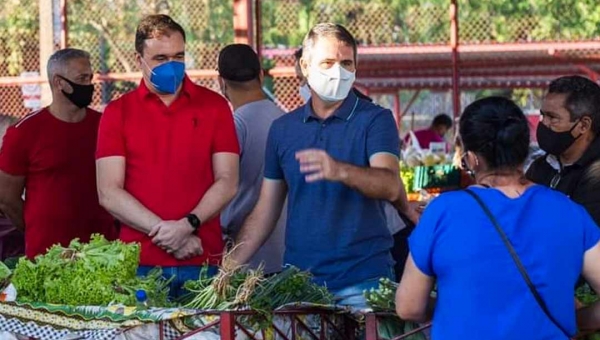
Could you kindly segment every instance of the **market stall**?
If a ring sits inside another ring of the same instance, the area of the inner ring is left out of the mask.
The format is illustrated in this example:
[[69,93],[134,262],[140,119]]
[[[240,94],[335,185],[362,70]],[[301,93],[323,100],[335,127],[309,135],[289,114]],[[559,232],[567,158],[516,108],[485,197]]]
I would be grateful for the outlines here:
[[225,275],[210,278],[203,270],[198,279],[186,282],[185,287],[189,294],[174,302],[168,298],[170,280],[163,278],[158,268],[142,278],[136,276],[139,259],[139,245],[108,240],[95,234],[89,243],[81,243],[76,239],[67,247],[54,246],[45,254],[32,261],[22,257],[9,268],[0,262],[0,334],[3,339],[51,340],[68,339],[120,340],[129,339],[234,339],[238,340],[249,339],[352,339],[375,326],[374,339],[389,339],[419,327],[413,324],[405,323],[394,317],[392,323],[388,320],[393,309],[393,283],[383,280],[379,289],[364,293],[374,309],[354,310],[336,305],[330,293],[324,288],[312,283],[310,274],[288,266],[280,274],[265,277],[260,270],[233,270]]

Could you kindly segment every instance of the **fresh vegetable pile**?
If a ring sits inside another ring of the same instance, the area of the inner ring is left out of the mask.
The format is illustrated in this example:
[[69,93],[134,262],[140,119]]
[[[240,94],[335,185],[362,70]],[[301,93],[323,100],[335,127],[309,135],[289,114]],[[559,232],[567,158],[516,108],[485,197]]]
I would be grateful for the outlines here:
[[593,291],[589,285],[589,284],[586,283],[576,289],[575,295],[578,300],[585,306],[591,305],[593,303],[597,301],[598,301],[598,295]]
[[379,285],[378,289],[372,288],[363,292],[369,306],[375,311],[395,312],[395,294],[398,287],[398,283],[394,282],[387,278],[381,278],[379,281]]
[[4,280],[8,278],[11,275],[11,271],[4,263],[0,262],[0,280]]
[[0,292],[1,292],[9,285],[12,272],[11,271],[4,263],[0,262]]
[[152,272],[146,277],[138,278],[136,274],[139,262],[140,248],[138,244],[126,244],[119,241],[110,242],[100,235],[93,235],[89,243],[82,243],[75,238],[67,248],[56,245],[49,249],[47,253],[36,257],[34,262],[22,257],[18,262],[12,276],[12,282],[18,291],[17,300],[23,302],[37,302],[78,306],[92,305],[97,306],[104,306],[113,303],[119,303],[127,305],[135,305],[135,290],[143,289],[148,292],[149,304],[163,306],[167,305],[168,282],[161,277],[161,273],[159,269]]
[[[385,315],[380,315],[378,325],[378,334],[381,339],[392,339],[412,331],[419,328],[419,324],[399,319],[395,314],[395,294],[398,287],[398,283],[394,282],[387,278],[380,278],[378,289],[372,288],[363,292],[369,306],[376,312],[381,312]],[[426,340],[424,333],[417,333],[407,337],[406,340]]]
[[190,293],[187,299],[185,307],[196,309],[209,310],[213,309],[222,310],[240,308],[249,308],[255,311],[261,316],[260,320],[255,318],[251,321],[259,328],[269,324],[274,310],[284,305],[297,302],[301,302],[321,304],[331,304],[333,298],[326,288],[312,283],[310,274],[292,266],[288,266],[281,273],[265,278],[261,269],[244,271],[237,269],[227,272],[222,269],[219,275],[215,277],[207,277],[205,269],[201,274],[199,280],[186,282],[185,287]]
[[415,168],[406,166],[401,163],[400,168],[400,176],[403,183],[405,189],[407,193],[411,193],[415,191],[414,188]]

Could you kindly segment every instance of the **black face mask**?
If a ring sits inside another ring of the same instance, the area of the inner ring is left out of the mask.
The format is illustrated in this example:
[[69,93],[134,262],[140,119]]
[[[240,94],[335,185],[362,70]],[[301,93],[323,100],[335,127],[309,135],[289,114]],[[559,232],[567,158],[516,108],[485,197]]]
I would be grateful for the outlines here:
[[557,132],[552,130],[541,122],[538,125],[536,133],[537,140],[540,148],[550,154],[555,156],[559,156],[567,150],[581,135],[577,137],[573,137],[571,133],[576,126],[578,125],[579,121],[577,121],[572,128],[567,131],[561,132]]
[[68,93],[63,90],[61,90],[64,95],[68,99],[76,106],[80,108],[84,108],[90,105],[93,96],[94,88],[94,84],[87,85],[83,85],[75,83],[69,80],[64,77],[59,75],[59,77],[67,82],[71,86],[73,91],[70,93]]

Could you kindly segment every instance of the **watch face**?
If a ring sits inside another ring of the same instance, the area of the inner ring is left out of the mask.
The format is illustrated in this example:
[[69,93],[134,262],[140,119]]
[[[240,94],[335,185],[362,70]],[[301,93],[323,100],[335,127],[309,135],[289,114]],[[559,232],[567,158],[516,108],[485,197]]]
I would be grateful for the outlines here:
[[188,220],[189,222],[194,228],[198,228],[200,224],[200,220],[199,219],[196,215],[192,214],[189,214],[191,215],[188,215]]

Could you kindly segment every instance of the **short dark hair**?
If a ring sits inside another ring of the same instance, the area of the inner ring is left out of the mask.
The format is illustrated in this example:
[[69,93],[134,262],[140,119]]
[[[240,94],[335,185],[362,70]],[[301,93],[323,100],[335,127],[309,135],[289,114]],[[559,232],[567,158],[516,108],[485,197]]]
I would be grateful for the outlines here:
[[301,48],[297,49],[294,53],[294,57],[297,63],[301,58],[303,53],[303,48]]
[[453,126],[453,122],[451,117],[448,115],[443,113],[436,116],[435,116],[433,120],[431,125],[435,127],[440,126],[445,126],[449,129]]
[[592,131],[596,134],[600,134],[600,86],[596,83],[587,78],[575,75],[562,77],[553,80],[549,86],[548,93],[557,94],[566,94],[565,108],[569,111],[571,122],[584,116],[589,116],[592,120]]
[[135,40],[135,50],[141,55],[143,55],[144,45],[146,40],[162,36],[168,36],[174,32],[179,32],[182,36],[185,43],[186,37],[185,32],[182,27],[169,16],[162,14],[158,14],[156,15],[150,15],[143,18],[136,29]]
[[483,157],[491,170],[502,169],[511,170],[523,165],[528,155],[530,139],[529,123],[521,109],[509,99],[501,97],[488,97],[476,101],[466,107],[459,120],[459,132],[463,147],[463,152],[471,151]]
[[312,49],[318,39],[324,37],[335,37],[338,41],[342,42],[351,47],[352,47],[355,61],[356,63],[357,55],[357,45],[356,41],[350,32],[342,25],[331,23],[320,23],[313,27],[307,34],[304,40],[302,49],[305,54],[310,56],[311,49]]

